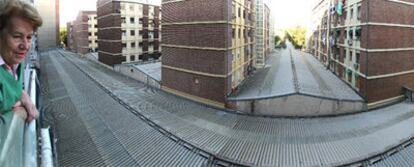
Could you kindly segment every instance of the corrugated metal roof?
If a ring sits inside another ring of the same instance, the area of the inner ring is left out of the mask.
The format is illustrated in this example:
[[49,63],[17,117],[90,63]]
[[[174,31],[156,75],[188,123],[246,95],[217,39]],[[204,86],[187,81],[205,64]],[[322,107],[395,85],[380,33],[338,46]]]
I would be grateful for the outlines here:
[[[173,164],[179,166],[219,165],[278,166],[332,166],[350,164],[357,162],[365,164],[369,161],[376,161],[378,155],[383,153],[409,139],[414,136],[414,105],[410,103],[403,103],[374,111],[346,116],[334,117],[298,119],[255,117],[228,113],[196,104],[163,92],[149,88],[97,65],[71,56],[66,57],[94,81],[91,81],[61,57],[55,57],[53,63],[68,90],[73,103],[79,112],[88,130],[101,153],[110,152],[113,148],[119,156],[134,160],[142,166],[160,166]],[[117,163],[109,156],[102,158],[108,161]],[[408,149],[406,154],[401,151],[391,157],[402,154],[411,155]],[[106,147],[107,141],[116,141],[112,144]],[[390,162],[384,159],[376,164]],[[59,63],[65,63],[60,68],[55,66]],[[103,138],[93,137],[105,134]]]

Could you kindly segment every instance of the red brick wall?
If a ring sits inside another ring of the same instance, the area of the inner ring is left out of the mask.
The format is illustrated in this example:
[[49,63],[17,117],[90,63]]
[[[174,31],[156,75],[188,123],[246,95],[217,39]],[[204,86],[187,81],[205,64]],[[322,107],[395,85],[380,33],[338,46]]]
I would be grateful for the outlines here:
[[[98,60],[112,67],[115,64],[120,64],[125,61],[125,57],[121,56],[122,55],[116,56],[107,54],[102,52],[117,54],[122,51],[122,45],[120,41],[114,41],[109,42],[104,40],[121,40],[121,28],[116,28],[104,29],[102,28],[115,27],[121,27],[121,15],[116,15],[108,16],[106,15],[112,14],[120,14],[120,2],[113,1],[109,3],[105,3],[111,0],[99,0],[97,9],[98,27]],[[102,17],[106,16],[108,17]]]
[[[176,22],[184,22],[205,21],[213,21],[226,20],[229,16],[227,12],[229,8],[228,4],[229,0],[192,0],[190,1],[186,1],[175,3],[170,3],[162,5],[163,19],[163,23]],[[163,0],[163,2],[168,2],[168,0]]]
[[[166,68],[162,68],[162,74],[163,86],[183,92],[196,96],[224,103],[225,101],[226,94],[225,90],[226,80],[225,78],[216,78],[197,75],[187,73],[168,69]],[[197,78],[198,84],[194,82]]]
[[177,48],[163,47],[163,59],[162,61],[163,65],[173,66],[174,67],[201,72],[223,75],[227,73],[225,64],[226,64],[226,51],[211,51],[191,49],[183,49]]
[[387,99],[401,95],[403,95],[402,88],[402,86],[408,86],[412,88],[414,87],[414,74],[408,74],[406,75],[401,75],[399,76],[380,79],[370,80],[368,82],[368,91],[367,89],[368,97],[368,102],[374,102],[382,100]]
[[164,26],[163,31],[163,43],[166,44],[182,45],[204,47],[211,47],[224,48],[226,45],[226,39],[228,38],[227,34],[229,25],[223,24],[209,24],[207,25],[199,24],[197,25],[188,25],[184,26],[180,25],[174,25]]

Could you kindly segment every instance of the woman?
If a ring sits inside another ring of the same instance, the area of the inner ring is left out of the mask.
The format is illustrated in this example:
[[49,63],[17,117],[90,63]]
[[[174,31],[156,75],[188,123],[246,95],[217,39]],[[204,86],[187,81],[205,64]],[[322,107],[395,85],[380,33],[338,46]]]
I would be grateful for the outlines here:
[[38,112],[36,108],[26,92],[23,89],[23,82],[24,66],[22,62],[24,59],[31,46],[31,41],[33,33],[42,24],[42,20],[36,10],[30,5],[19,0],[5,0],[0,2],[0,115],[4,114],[8,112],[25,110],[27,113],[27,121],[29,122],[38,117]]

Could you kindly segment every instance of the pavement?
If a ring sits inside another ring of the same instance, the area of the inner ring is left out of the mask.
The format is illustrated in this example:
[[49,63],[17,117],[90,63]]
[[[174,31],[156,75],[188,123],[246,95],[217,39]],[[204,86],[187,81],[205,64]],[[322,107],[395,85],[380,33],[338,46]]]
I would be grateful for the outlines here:
[[235,101],[239,100],[256,99],[278,97],[288,96],[294,94],[310,95],[310,96],[336,100],[349,101],[364,101],[355,91],[342,81],[325,67],[311,55],[294,49],[292,44],[288,43],[286,49],[278,50],[270,55],[266,65],[264,69],[259,69],[255,75],[247,79],[244,85],[242,85],[239,92],[230,96],[229,100]]
[[[316,118],[275,118],[241,115],[211,108],[183,99],[156,89],[152,89],[90,61],[86,61],[69,52],[55,50],[46,53],[44,70],[50,78],[60,78],[60,81],[50,80],[48,88],[54,107],[48,112],[56,112],[58,134],[65,136],[59,138],[58,149],[61,164],[71,166],[83,166],[87,164],[113,166],[137,165],[142,166],[213,166],[217,165],[252,166],[336,166],[356,164],[382,166],[414,166],[414,160],[409,158],[401,159],[412,155],[413,146],[409,144],[414,136],[414,104],[406,102],[373,111],[343,116]],[[89,149],[97,151],[90,155],[81,152]],[[77,120],[76,126],[70,123],[71,119]],[[66,143],[74,143],[69,149]],[[72,130],[71,126],[75,126],[78,130]],[[83,139],[88,142],[78,142]]]

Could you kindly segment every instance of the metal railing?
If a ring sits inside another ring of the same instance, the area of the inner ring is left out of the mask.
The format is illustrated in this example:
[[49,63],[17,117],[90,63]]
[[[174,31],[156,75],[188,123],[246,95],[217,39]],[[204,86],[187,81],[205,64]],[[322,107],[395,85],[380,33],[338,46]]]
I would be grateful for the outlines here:
[[[3,115],[0,115],[0,166],[27,167],[36,167],[39,165],[48,167],[53,165],[52,150],[50,144],[49,129],[42,129],[41,137],[42,139],[41,152],[42,158],[40,164],[38,161],[38,138],[37,134],[39,129],[37,119],[27,123],[26,120],[27,115],[25,110],[14,112],[9,112]],[[32,68],[33,62],[28,62],[24,74],[24,88],[37,108],[41,108],[37,104],[39,95],[38,92],[38,79],[37,70]],[[35,51],[31,51],[31,58],[37,55]]]
[[[33,167],[37,166],[37,141],[36,124],[36,120],[31,121],[30,123],[26,123],[26,119],[27,115],[25,111],[18,111],[16,112],[9,112],[3,115],[2,114],[3,121],[0,127],[0,166],[15,166],[17,167],[22,166]],[[36,81],[37,76],[35,71],[28,68],[24,70],[30,70],[30,75],[25,77],[30,77],[27,79],[25,79],[26,85],[26,89],[31,97],[32,101],[36,101]]]

